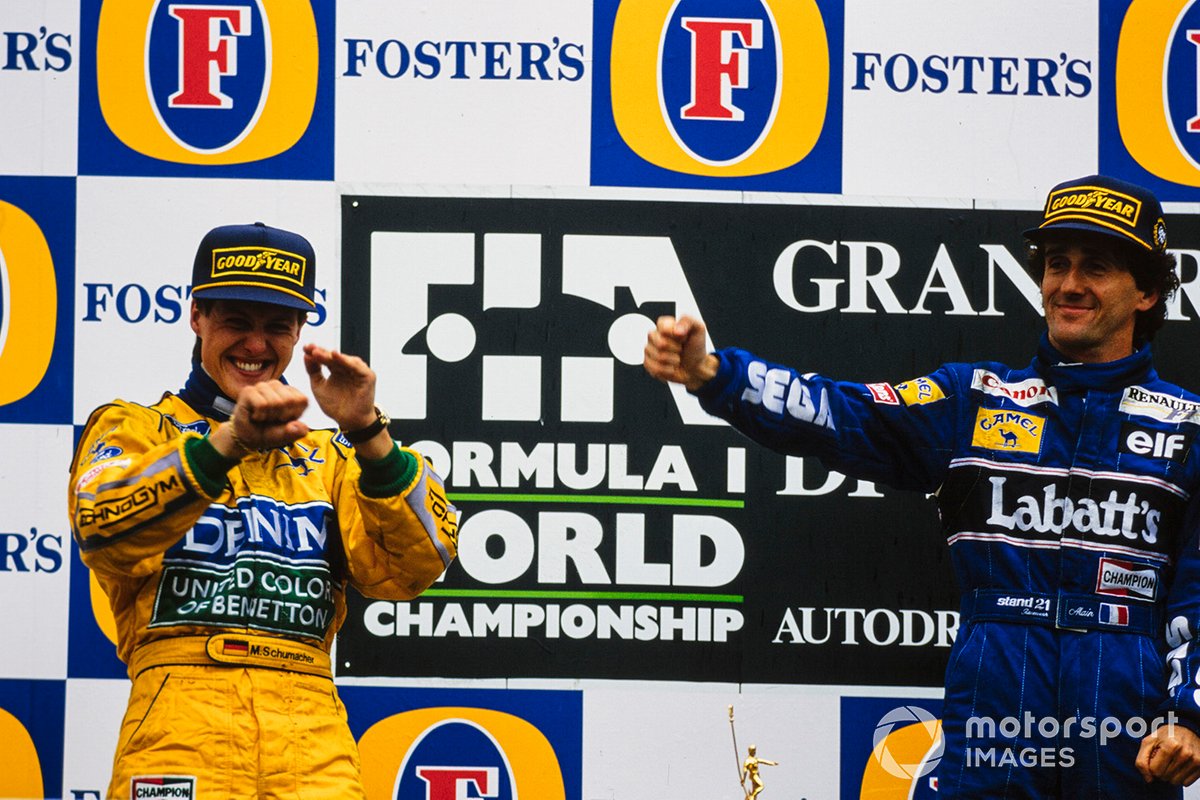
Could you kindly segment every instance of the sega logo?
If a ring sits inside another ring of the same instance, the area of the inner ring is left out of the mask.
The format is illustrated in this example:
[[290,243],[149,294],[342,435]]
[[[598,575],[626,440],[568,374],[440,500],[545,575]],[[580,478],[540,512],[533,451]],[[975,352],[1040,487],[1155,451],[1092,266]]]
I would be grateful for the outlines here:
[[[597,107],[594,141],[607,141],[608,112],[620,140],[632,151],[643,175],[666,185],[675,185],[658,171],[644,169],[646,164],[677,174],[710,178],[744,178],[770,175],[789,170],[812,156],[826,132],[840,126],[840,89],[840,59],[832,56],[831,28],[841,11],[816,0],[789,2],[778,0],[655,0],[636,2],[619,2],[613,18],[611,48],[599,44],[596,51],[612,55],[608,73],[611,107]],[[604,147],[593,160],[593,181],[622,183],[621,176],[619,152]],[[827,182],[834,176],[818,173]]]
[[[191,285],[170,284],[149,287],[134,283],[120,285],[104,282],[86,282],[82,284],[84,291],[84,313],[81,320],[85,322],[101,322],[114,313],[124,322],[134,324],[150,321],[157,323],[172,324],[178,322],[184,315],[184,305],[191,300]],[[326,289],[316,289],[315,294],[318,299],[316,307],[310,314],[306,324],[316,326],[323,324],[327,315],[325,303]]]
[[1102,35],[1115,63],[1111,107],[1102,108],[1100,162],[1101,171],[1121,170],[1129,175],[1129,159],[1159,182],[1134,173],[1130,178],[1152,185],[1161,199],[1196,199],[1200,178],[1200,54],[1200,7],[1189,0],[1130,0],[1127,11],[1101,15],[1107,20],[1120,20],[1120,25],[1109,24]]
[[322,7],[317,13],[309,3],[267,4],[261,0],[197,0],[185,3],[156,0],[129,0],[121,3],[103,3],[96,12],[95,106],[89,97],[81,98],[81,126],[94,127],[97,137],[81,150],[81,169],[100,174],[142,172],[149,174],[194,174],[166,168],[171,164],[210,167],[251,164],[286,154],[284,169],[240,170],[238,174],[296,177],[332,177],[332,92],[321,83],[321,48],[331,44],[332,9]]

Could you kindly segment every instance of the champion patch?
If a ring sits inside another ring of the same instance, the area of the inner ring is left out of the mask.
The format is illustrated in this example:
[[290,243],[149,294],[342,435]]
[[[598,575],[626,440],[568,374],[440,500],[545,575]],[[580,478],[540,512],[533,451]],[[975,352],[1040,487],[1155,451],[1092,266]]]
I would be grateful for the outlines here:
[[1157,594],[1158,580],[1158,570],[1152,566],[1108,558],[1101,558],[1099,564],[1096,589],[1097,594],[1124,597],[1135,597],[1154,600]]
[[136,776],[131,779],[131,800],[195,800],[196,796],[195,790],[196,778],[192,776],[167,775],[157,776]]

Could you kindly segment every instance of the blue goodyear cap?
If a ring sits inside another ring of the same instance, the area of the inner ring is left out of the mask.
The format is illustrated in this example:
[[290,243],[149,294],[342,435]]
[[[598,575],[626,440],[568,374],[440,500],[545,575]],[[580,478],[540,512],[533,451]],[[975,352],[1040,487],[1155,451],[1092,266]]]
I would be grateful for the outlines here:
[[1043,212],[1043,220],[1039,226],[1024,232],[1026,238],[1036,243],[1042,241],[1048,233],[1064,230],[1079,230],[1097,233],[1132,242],[1148,250],[1161,253],[1165,251],[1167,240],[1161,205],[1153,193],[1143,187],[1107,176],[1093,175],[1060,183],[1049,192]]
[[192,280],[192,297],[202,299],[246,300],[286,306],[306,310],[315,309],[315,253],[310,243],[301,235],[256,222],[252,224],[220,226],[208,232],[201,241],[195,257]]

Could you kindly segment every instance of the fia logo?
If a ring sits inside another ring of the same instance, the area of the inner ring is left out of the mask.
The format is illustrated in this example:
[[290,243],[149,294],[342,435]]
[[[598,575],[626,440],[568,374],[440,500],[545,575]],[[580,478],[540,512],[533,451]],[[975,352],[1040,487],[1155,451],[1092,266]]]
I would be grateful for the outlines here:
[[[1150,174],[1165,181],[1190,187],[1200,187],[1200,26],[1200,7],[1189,0],[1131,0],[1117,35],[1114,84],[1115,90],[1116,130],[1107,134],[1119,140],[1130,157]],[[1165,200],[1174,197],[1195,199],[1196,193],[1162,195]]]
[[[81,152],[81,167],[102,174],[114,171],[161,173],[164,167],[126,153],[124,147],[156,161],[209,167],[246,164],[286,154],[287,177],[319,177],[311,171],[331,172],[332,111],[319,102],[319,52],[325,32],[309,3],[267,4],[261,0],[192,0],[188,2],[131,1],[103,4],[99,11],[96,36],[96,87],[99,119],[85,113],[90,103],[81,103],[81,126],[95,125],[97,134],[111,133],[124,148],[104,136]],[[310,163],[313,156],[319,156],[320,167]]]
[[[563,355],[550,367],[551,356],[536,354],[482,354],[480,419],[491,421],[536,421],[543,418],[544,387],[557,371],[561,387],[558,417],[563,422],[606,423],[613,421],[617,362],[640,369],[646,337],[655,322],[641,313],[615,314],[618,293],[628,291],[641,303],[671,303],[675,314],[703,318],[671,240],[666,237],[567,234],[561,237],[561,294],[581,299],[614,313],[606,335],[608,352],[597,355]],[[402,346],[372,349],[372,365],[382,377],[376,397],[395,419],[426,419],[432,389],[429,378],[430,357],[447,362],[461,362],[481,348],[475,322],[460,313],[432,314],[429,298],[443,287],[476,284],[476,234],[376,231],[370,236],[371,342],[399,342]],[[534,233],[486,233],[481,235],[484,310],[534,308],[541,304],[542,270],[559,266],[542,264],[543,235]],[[678,383],[668,387],[685,424],[716,425],[723,424],[701,410],[697,401]],[[431,355],[405,353],[403,345],[423,332]],[[395,297],[406,297],[405,314],[395,314]]]
[[833,87],[836,56],[831,56],[830,26],[817,0],[784,3],[777,0],[655,0],[639,2],[624,1],[616,10],[612,28],[610,84],[612,121],[621,139],[639,158],[659,168],[690,175],[722,178],[759,176],[786,170],[809,157],[834,117],[829,108],[841,91]]

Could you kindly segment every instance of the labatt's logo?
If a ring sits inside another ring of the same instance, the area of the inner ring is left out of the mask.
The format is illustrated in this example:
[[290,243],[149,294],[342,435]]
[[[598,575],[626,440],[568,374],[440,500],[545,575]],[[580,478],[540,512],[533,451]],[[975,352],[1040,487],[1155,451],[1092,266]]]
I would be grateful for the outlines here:
[[562,770],[552,745],[540,730],[522,718],[492,709],[461,707],[437,707],[409,711],[386,718],[370,727],[359,741],[363,784],[368,797],[386,797],[398,800],[458,800],[462,798],[566,800]]
[[1039,495],[1022,495],[1016,498],[1006,497],[1006,477],[993,476],[988,479],[991,484],[991,512],[986,523],[1005,530],[1060,535],[1067,531],[1155,544],[1161,512],[1146,501],[1139,499],[1136,493],[1111,490],[1105,499],[1058,497],[1060,487],[1053,483],[1046,484]]
[[1117,48],[1114,80],[1117,118],[1120,135],[1128,152],[1144,169],[1162,179],[1190,186],[1200,186],[1200,94],[1196,89],[1200,74],[1200,7],[1191,0],[1133,0],[1125,14]]
[[652,164],[675,172],[718,177],[742,177],[778,171],[800,162],[813,149],[824,126],[830,85],[829,44],[816,0],[730,0],[718,4],[708,0],[625,0],[618,8],[613,26],[611,62],[612,105],[615,124],[622,138],[636,154]]
[[24,210],[0,200],[0,377],[0,407],[20,400],[38,388],[50,365],[55,338],[57,295],[55,270],[47,240],[36,222]]
[[274,5],[268,15],[264,0],[173,3],[160,0],[123,0],[103,3],[100,13],[96,50],[99,101],[106,124],[125,145],[144,155],[172,162],[207,165],[237,164],[269,158],[290,149],[303,136],[312,117],[318,84],[317,29],[310,4],[301,2]]

